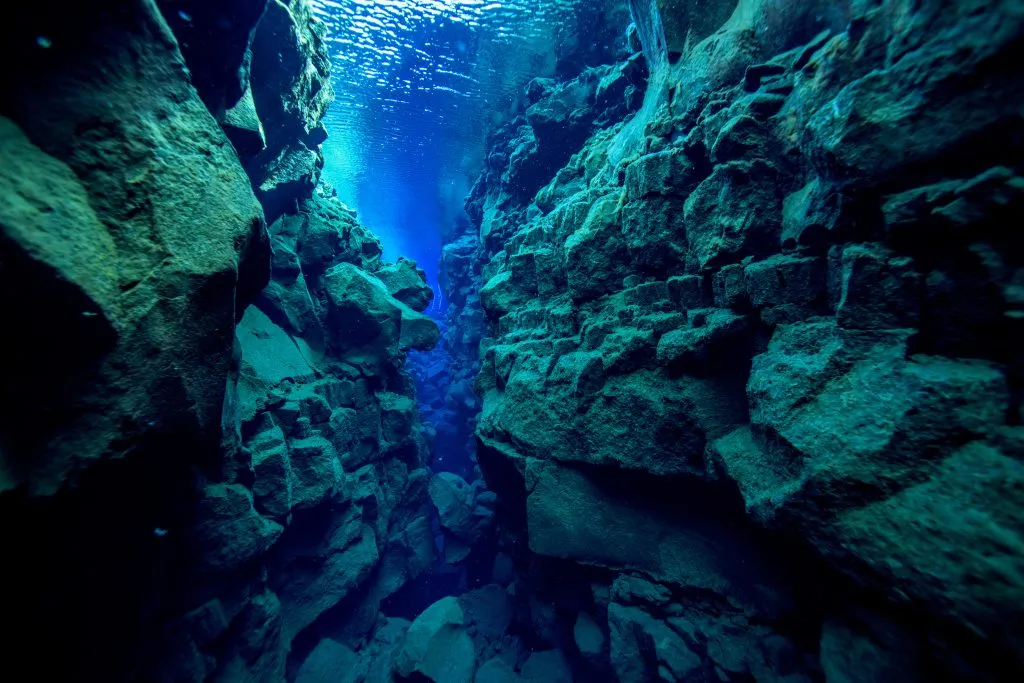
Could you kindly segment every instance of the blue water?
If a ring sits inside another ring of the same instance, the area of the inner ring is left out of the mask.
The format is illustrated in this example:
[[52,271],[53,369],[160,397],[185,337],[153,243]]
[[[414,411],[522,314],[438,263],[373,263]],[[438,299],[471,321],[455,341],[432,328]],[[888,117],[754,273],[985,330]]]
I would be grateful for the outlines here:
[[529,78],[557,74],[559,54],[591,54],[593,63],[600,63],[615,50],[609,38],[596,39],[589,27],[596,15],[624,11],[623,4],[609,0],[506,0],[502,2],[475,0],[436,1],[432,0],[312,0],[317,14],[328,26],[336,100],[325,121],[330,135],[324,146],[325,173],[341,197],[382,240],[388,261],[402,255],[415,259],[437,291],[437,271],[443,231],[453,225],[462,210],[463,200],[480,169],[487,132],[513,112]]

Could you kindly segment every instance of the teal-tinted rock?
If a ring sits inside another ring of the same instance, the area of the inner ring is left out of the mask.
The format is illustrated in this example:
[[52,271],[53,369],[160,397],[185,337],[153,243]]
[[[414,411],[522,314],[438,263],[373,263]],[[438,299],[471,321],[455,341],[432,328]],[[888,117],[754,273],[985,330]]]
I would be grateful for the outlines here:
[[240,370],[243,382],[254,385],[253,390],[259,387],[270,388],[287,379],[299,382],[312,380],[314,372],[292,338],[255,306],[249,306],[238,325],[236,333],[242,353],[242,361]]
[[343,644],[326,637],[318,643],[302,664],[295,678],[295,683],[357,683],[365,678],[368,672],[368,665],[360,656]]
[[256,508],[261,512],[279,520],[287,516],[293,506],[293,494],[292,487],[294,480],[290,456],[283,431],[276,426],[253,438],[247,446],[251,454],[254,479],[252,489]]
[[718,166],[694,191],[686,201],[684,216],[686,231],[692,253],[701,267],[713,266],[738,261],[747,256],[768,254],[778,248],[781,225],[781,198],[778,194],[777,172],[763,160],[753,162],[737,161]]
[[411,350],[428,351],[434,348],[440,340],[440,332],[437,325],[432,318],[405,307],[401,314],[401,335],[399,339],[399,347],[403,350]]
[[414,400],[408,397],[388,392],[379,392],[377,396],[380,406],[382,451],[386,451],[396,449],[406,444],[413,435],[418,426],[417,406]]
[[495,317],[499,317],[507,313],[516,307],[525,304],[529,299],[529,292],[523,291],[514,279],[513,274],[509,269],[501,272],[486,282],[480,291],[481,304],[485,310]]
[[609,197],[593,204],[582,226],[565,241],[566,269],[569,293],[574,300],[589,300],[613,291],[617,283],[621,282],[621,251],[625,248],[621,234],[621,220],[617,197]]
[[698,675],[702,665],[701,658],[691,650],[681,636],[661,621],[639,608],[612,603],[608,610],[609,617],[611,664],[620,683],[645,683],[650,680],[685,680],[689,677]]
[[408,677],[416,674],[434,683],[471,683],[476,669],[476,658],[472,641],[466,632],[463,611],[455,597],[447,597],[431,605],[414,620],[407,633],[403,644],[396,657],[395,672],[401,676]]
[[[4,319],[21,321],[9,358],[19,359],[5,369],[4,404],[12,406],[5,449],[32,442],[33,452],[4,455],[2,488],[25,486],[41,495],[58,491],[72,471],[85,470],[111,456],[144,451],[133,446],[148,433],[157,442],[170,421],[181,448],[193,455],[214,452],[218,447],[236,317],[267,282],[269,256],[268,241],[261,213],[235,152],[187,79],[178,47],[153,2],[115,13],[96,6],[66,17],[65,31],[76,25],[104,27],[65,42],[66,50],[54,51],[29,75],[12,76],[8,89],[17,106],[7,108],[0,132],[3,252],[6,273],[18,273],[18,285],[4,301]],[[13,30],[7,42],[38,49],[34,38],[20,35],[26,25]],[[45,414],[57,420],[44,430],[27,416]],[[55,382],[67,388],[43,393],[32,388]],[[33,421],[32,436],[17,433]],[[88,367],[88,379],[75,379]],[[55,340],[76,339],[71,346]],[[59,82],[59,89],[39,86]]]
[[935,468],[928,479],[908,487],[889,498],[840,515],[836,531],[842,545],[864,559],[872,569],[905,594],[934,606],[1009,651],[1021,652],[1021,629],[1005,623],[1005,605],[1018,603],[1024,595],[1024,539],[1019,526],[1024,515],[1024,466],[1018,459],[991,446],[975,442],[956,451]]
[[782,249],[791,250],[801,247],[821,248],[828,243],[829,234],[842,228],[845,217],[843,209],[843,198],[840,192],[818,178],[813,178],[802,188],[786,196],[783,202],[781,241]]
[[752,160],[767,156],[768,134],[764,125],[749,115],[741,114],[730,119],[722,126],[710,150],[710,157],[715,163],[722,164],[735,160],[744,159]]
[[515,605],[507,590],[498,584],[490,584],[458,596],[464,613],[466,624],[470,629],[478,655],[483,658],[485,652],[501,651],[505,642],[504,637],[515,616]]
[[577,615],[573,630],[574,642],[581,653],[586,656],[597,656],[603,651],[606,640],[605,636],[600,627],[588,613],[582,612]]
[[674,330],[663,335],[658,342],[657,351],[657,359],[661,365],[680,370],[685,370],[696,373],[709,369],[717,362],[722,362],[728,355],[728,349],[735,349],[746,336],[750,326],[746,317],[727,310],[719,309],[706,309],[701,311],[690,311],[690,327]]
[[921,277],[910,258],[895,255],[880,245],[850,245],[843,248],[837,265],[839,269],[840,287],[837,308],[837,319],[841,327],[857,329],[913,328],[917,326],[920,313]]
[[274,253],[272,263],[272,279],[258,297],[255,303],[271,320],[288,332],[315,344],[319,347],[323,347],[323,337],[322,324],[318,316],[317,308],[313,301],[306,278],[290,240],[274,237],[272,243]]
[[836,619],[830,619],[823,624],[820,644],[822,669],[829,683],[865,683],[882,680],[899,680],[911,683],[923,680],[917,669],[919,665],[912,639],[896,637],[895,642],[886,642],[885,634],[879,639],[879,629],[849,623]]
[[652,154],[642,156],[626,167],[625,186],[627,202],[643,199],[653,195],[683,194],[692,187],[693,165],[680,147]]
[[275,0],[269,3],[252,37],[251,82],[255,108],[266,134],[266,149],[246,164],[269,221],[273,221],[300,201],[311,196],[324,164],[318,147],[326,137],[321,122],[334,96],[330,78],[330,63],[325,40],[310,3],[304,0],[287,4]]
[[319,505],[341,485],[343,480],[343,472],[335,448],[329,440],[320,436],[312,436],[305,438],[290,441],[290,461],[293,478],[291,487],[293,506],[298,509],[313,507]]
[[298,543],[303,539],[285,539],[286,561],[274,573],[271,583],[282,604],[282,639],[287,643],[325,612],[336,605],[355,590],[370,574],[380,558],[374,531],[364,525],[360,530],[359,519],[355,518],[332,529],[326,538],[316,540],[315,544]]
[[247,158],[255,156],[265,149],[267,144],[265,133],[254,104],[251,88],[247,87],[239,100],[225,112],[221,121],[221,126],[242,158]]
[[[899,173],[910,164],[925,163],[979,135],[992,135],[1019,93],[1013,91],[1012,81],[998,72],[993,56],[1015,44],[1020,18],[1009,19],[1006,8],[986,7],[970,1],[952,8],[944,15],[942,28],[929,34],[931,45],[903,58],[895,68],[875,70],[846,84],[832,100],[824,103],[808,120],[805,154],[827,166],[865,186]],[[934,10],[917,14],[906,9],[891,17],[897,28],[914,33]],[[956,85],[964,77],[989,84],[985,89]],[[971,30],[962,30],[960,23],[973,15]]]
[[350,263],[339,263],[324,276],[324,288],[329,299],[328,330],[330,343],[339,351],[361,347],[370,347],[393,355],[404,349],[429,349],[438,341],[439,333],[436,324],[429,318],[414,311],[392,297],[381,282]]
[[241,485],[211,484],[205,488],[199,506],[200,522],[196,531],[204,563],[215,570],[227,572],[236,569],[246,562],[263,553],[275,542],[282,532],[281,526],[259,515],[254,508],[251,493]]
[[383,282],[391,295],[414,310],[422,312],[429,306],[434,296],[433,290],[426,284],[426,276],[423,270],[417,268],[416,263],[407,259],[400,258],[397,263],[383,266],[374,272],[375,276]]
[[626,245],[632,258],[643,268],[651,268],[658,272],[666,272],[680,269],[685,262],[688,244],[684,216],[684,200],[677,197],[652,197],[642,201],[635,201],[625,205],[622,210],[622,230]]
[[819,257],[800,257],[780,255],[748,265],[744,270],[744,280],[746,293],[754,307],[777,306],[787,304],[808,304],[824,298],[827,286],[826,260]]
[[115,242],[92,208],[87,192],[70,167],[37,148],[11,120],[0,117],[0,154],[3,160],[0,191],[6,197],[0,209],[0,226],[5,241],[4,254],[11,259],[19,257],[33,261],[57,282],[56,286],[67,288],[67,298],[77,300],[82,309],[79,313],[100,314],[99,324],[110,334],[119,317]]
[[442,526],[457,537],[470,541],[474,536],[474,521],[472,515],[472,490],[469,486],[459,475],[448,472],[439,472],[431,478],[429,486],[430,497],[438,513]]
[[[466,203],[473,226],[455,277],[461,292],[451,320],[478,325],[459,329],[462,363],[481,362],[476,387],[484,402],[476,430],[479,465],[536,557],[516,583],[538,642],[566,638],[564,615],[609,615],[609,659],[575,663],[612,667],[619,680],[673,681],[697,679],[773,681],[927,679],[930,674],[998,681],[998,661],[1020,661],[1016,471],[1020,409],[1013,386],[1022,366],[1014,344],[1024,317],[1024,281],[1006,229],[1020,212],[1021,185],[1014,155],[1022,93],[1014,62],[1022,27],[1020,12],[1005,3],[898,3],[890,7],[746,1],[633,3],[632,16],[650,73],[645,107],[630,119],[602,109],[599,130],[583,142],[563,137],[573,154],[560,169],[538,171],[546,134],[579,111],[569,94],[587,90],[585,78],[532,85],[523,117],[492,135],[487,167]],[[757,547],[779,547],[761,528],[802,539],[809,551],[753,560]],[[813,588],[830,573],[867,590],[854,596],[834,591],[823,606]],[[803,640],[787,627],[806,599],[822,612]],[[474,266],[481,273],[488,318],[480,325],[471,292]],[[618,588],[601,600],[585,584],[597,574]],[[596,93],[619,89],[604,71]],[[634,571],[648,586],[623,587]]]
[[516,673],[511,665],[499,657],[495,657],[483,663],[475,674],[474,683],[522,683],[522,678]]

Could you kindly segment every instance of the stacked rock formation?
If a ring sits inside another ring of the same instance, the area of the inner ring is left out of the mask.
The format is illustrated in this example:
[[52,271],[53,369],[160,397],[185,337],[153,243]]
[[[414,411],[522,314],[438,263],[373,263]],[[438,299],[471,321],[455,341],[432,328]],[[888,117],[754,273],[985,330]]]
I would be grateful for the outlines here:
[[631,683],[714,679],[771,681],[994,680],[1024,668],[1021,634],[1024,452],[1021,405],[1022,252],[1010,233],[1024,202],[1020,172],[1023,83],[1015,65],[1024,42],[1019,2],[794,3],[736,0],[716,3],[631,2],[644,54],[565,83],[534,83],[524,115],[493,135],[487,167],[466,204],[481,245],[474,266],[452,259],[459,272],[481,270],[480,301],[489,321],[476,386],[484,402],[477,432],[479,461],[509,531],[522,594],[551,596],[550,637],[586,675]]

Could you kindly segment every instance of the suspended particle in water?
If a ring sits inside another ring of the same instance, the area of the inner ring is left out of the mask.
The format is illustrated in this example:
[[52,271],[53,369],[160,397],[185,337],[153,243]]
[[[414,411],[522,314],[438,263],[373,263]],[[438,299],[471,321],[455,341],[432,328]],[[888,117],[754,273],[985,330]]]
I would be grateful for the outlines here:
[[192,20],[191,16],[183,10],[179,10],[178,14],[180,18],[184,21],[189,22],[193,21]]
[[46,49],[52,47],[52,41],[45,36],[39,36],[36,38],[36,42],[39,47]]

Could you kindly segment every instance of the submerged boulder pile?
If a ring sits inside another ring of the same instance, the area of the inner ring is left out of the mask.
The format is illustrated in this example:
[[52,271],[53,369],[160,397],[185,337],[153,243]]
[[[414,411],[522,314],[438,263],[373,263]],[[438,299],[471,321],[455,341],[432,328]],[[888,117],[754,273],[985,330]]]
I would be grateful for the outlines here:
[[[633,3],[643,51],[609,72],[630,82],[602,101],[589,73],[572,82],[532,85],[525,114],[492,137],[487,167],[466,203],[478,237],[473,266],[446,254],[458,273],[481,272],[479,301],[488,320],[475,387],[484,401],[477,431],[479,462],[509,532],[526,542],[508,545],[527,594],[561,576],[547,632],[583,679],[631,682],[702,680],[769,681],[993,680],[1024,667],[1020,605],[1024,603],[1024,437],[1021,402],[1024,257],[1011,229],[1024,204],[1020,166],[1024,83],[1013,65],[1024,43],[1019,2],[788,4],[747,0],[723,4],[716,26],[693,25],[697,3]],[[655,41],[662,20],[670,45]],[[452,315],[473,310],[467,299]]]

